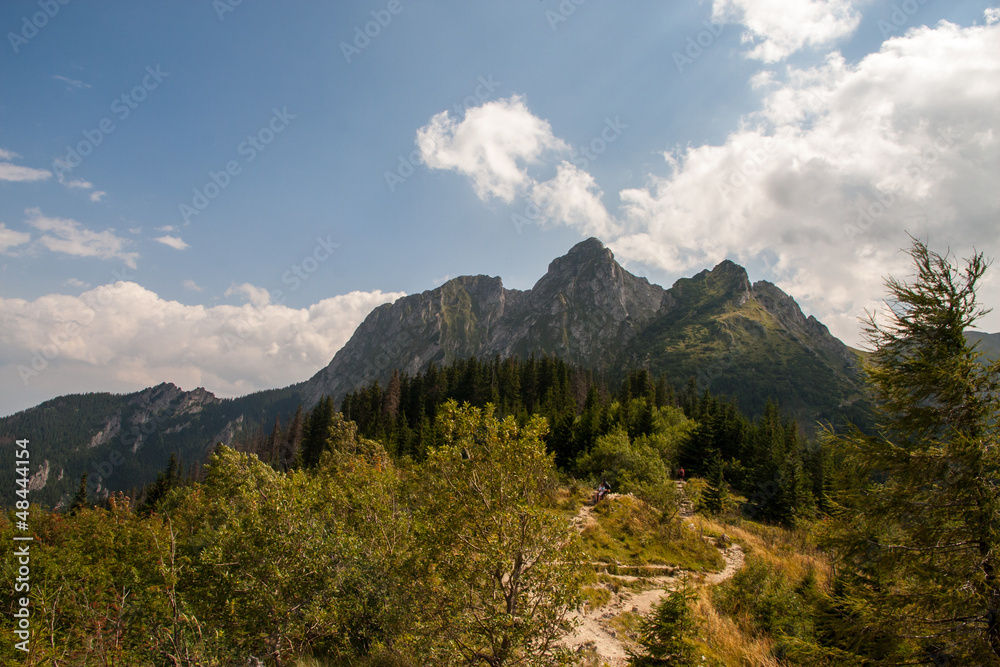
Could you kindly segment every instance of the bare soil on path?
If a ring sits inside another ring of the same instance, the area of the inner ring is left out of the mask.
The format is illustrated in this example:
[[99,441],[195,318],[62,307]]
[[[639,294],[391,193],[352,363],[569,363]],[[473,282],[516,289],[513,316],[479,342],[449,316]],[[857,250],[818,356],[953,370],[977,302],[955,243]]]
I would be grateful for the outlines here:
[[[613,667],[626,667],[628,658],[627,646],[631,643],[621,636],[611,621],[617,617],[628,612],[640,615],[647,615],[654,605],[675,588],[682,577],[689,576],[705,585],[716,585],[730,579],[744,564],[744,552],[740,546],[734,544],[719,550],[726,563],[722,571],[704,574],[691,572],[669,566],[660,566],[673,574],[646,578],[654,587],[638,592],[623,588],[617,593],[612,593],[611,601],[600,607],[592,609],[586,608],[573,616],[579,623],[573,633],[563,638],[561,643],[577,651],[592,649],[603,664]],[[586,503],[572,520],[579,530],[595,520],[591,515],[594,506]],[[684,482],[676,482],[681,498],[679,515],[684,519],[689,518],[695,513],[693,506],[684,493]],[[636,581],[638,577],[626,575],[612,575],[608,575],[626,582]],[[617,494],[608,497],[613,499]]]

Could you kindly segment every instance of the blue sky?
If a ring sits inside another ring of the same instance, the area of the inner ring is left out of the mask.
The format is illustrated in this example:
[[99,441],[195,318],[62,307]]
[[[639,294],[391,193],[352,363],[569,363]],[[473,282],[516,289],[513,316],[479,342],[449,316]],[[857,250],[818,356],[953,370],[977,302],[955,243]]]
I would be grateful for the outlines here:
[[[8,414],[60,394],[83,391],[132,391],[164,380],[229,396],[303,380],[325,365],[373,306],[468,273],[501,275],[507,287],[530,288],[551,261],[581,239],[597,234],[630,270],[666,286],[728,257],[748,267],[751,278],[775,281],[849,344],[858,344],[856,316],[877,304],[885,272],[906,272],[907,231],[962,256],[975,248],[997,256],[1000,30],[995,3],[964,1],[732,0],[624,3],[598,0],[287,2],[212,0],[169,3],[38,1],[0,4],[0,317],[0,414]],[[981,294],[987,306],[997,302],[1000,280],[990,277]],[[995,315],[984,328],[1000,329]]]

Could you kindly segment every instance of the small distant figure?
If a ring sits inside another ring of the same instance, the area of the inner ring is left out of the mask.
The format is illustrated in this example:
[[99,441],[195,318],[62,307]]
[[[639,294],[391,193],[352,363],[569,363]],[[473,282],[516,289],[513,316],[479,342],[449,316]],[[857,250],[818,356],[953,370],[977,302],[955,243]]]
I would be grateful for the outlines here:
[[678,472],[680,481],[684,481],[685,475],[685,471],[683,467],[681,467]]
[[611,491],[610,486],[606,481],[607,480],[602,480],[594,495],[594,503],[596,504]]

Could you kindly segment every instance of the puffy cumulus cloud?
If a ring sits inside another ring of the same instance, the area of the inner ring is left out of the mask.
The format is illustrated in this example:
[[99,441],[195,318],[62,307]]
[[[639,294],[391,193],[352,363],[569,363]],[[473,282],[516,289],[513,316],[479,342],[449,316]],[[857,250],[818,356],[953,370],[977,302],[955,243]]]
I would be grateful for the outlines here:
[[754,45],[746,57],[769,63],[780,62],[801,48],[826,46],[853,33],[860,23],[860,14],[854,10],[851,0],[797,0],[793,3],[786,0],[713,0],[713,21],[744,24],[743,41]]
[[591,175],[565,160],[556,166],[556,175],[548,181],[538,181],[528,173],[528,165],[550,162],[551,158],[570,152],[569,144],[554,135],[549,123],[531,113],[523,98],[517,95],[467,110],[462,122],[454,120],[447,111],[434,116],[429,124],[418,131],[417,140],[423,162],[431,169],[454,170],[470,178],[477,195],[484,201],[494,197],[510,203],[520,195],[530,199],[527,210],[532,221],[545,225],[563,225],[578,229],[584,234],[607,236],[617,232],[617,225],[601,201],[603,195]]
[[26,223],[44,233],[39,239],[39,243],[50,251],[83,257],[97,257],[103,259],[121,259],[129,268],[135,268],[138,254],[125,251],[130,242],[115,235],[113,229],[97,232],[87,229],[76,220],[45,217],[38,208],[30,208],[25,211],[28,217]]
[[30,241],[30,233],[21,232],[7,228],[4,223],[0,223],[0,253],[7,253],[9,249],[15,246],[22,245]]
[[531,191],[531,199],[539,207],[543,223],[547,221],[575,228],[585,235],[606,238],[619,233],[618,225],[608,213],[601,200],[603,194],[590,174],[564,160],[558,167],[556,176],[551,180],[536,184]]
[[[1000,206],[996,185],[1000,180],[1000,51],[1000,25],[962,27],[943,22],[935,27],[920,27],[883,43],[881,49],[852,66],[835,53],[816,69],[789,69],[780,79],[765,75],[754,80],[765,92],[761,110],[749,116],[722,144],[693,147],[667,156],[671,170],[666,177],[652,177],[647,187],[622,191],[623,216],[631,232],[610,244],[621,259],[639,261],[675,272],[710,266],[726,256],[763,261],[772,278],[847,342],[858,342],[858,316],[879,304],[885,274],[908,276],[909,260],[899,249],[910,245],[906,233],[928,240],[933,248],[967,254],[975,247],[995,257],[1000,249],[995,229]],[[1000,291],[995,281],[982,294],[986,303],[997,303]]]
[[[52,294],[30,301],[0,298],[0,367],[5,375],[0,396],[4,413],[60,394],[82,390],[133,391],[169,380],[188,390],[201,385],[223,397],[301,382],[326,365],[372,308],[400,297],[403,293],[353,292],[323,300],[307,308],[298,309],[272,303],[265,290],[246,285],[235,289],[251,297],[244,305],[187,305],[165,299],[133,282],[120,282],[86,291],[79,296]],[[33,402],[24,404],[23,394]]]
[[225,296],[241,295],[250,303],[256,307],[262,307],[270,304],[270,293],[264,288],[260,288],[248,283],[241,283],[243,284],[234,285],[225,291]]
[[531,180],[526,169],[528,165],[538,162],[544,153],[551,151],[566,151],[568,147],[562,140],[554,136],[549,122],[535,116],[529,111],[523,98],[517,95],[468,109],[460,122],[447,111],[435,115],[428,124],[417,131],[417,142],[422,160],[429,168],[456,171],[471,179],[477,195],[484,200],[495,197],[509,203],[530,186]]
[[191,246],[184,241],[180,237],[168,235],[154,238],[154,240],[158,242],[178,250],[183,250]]

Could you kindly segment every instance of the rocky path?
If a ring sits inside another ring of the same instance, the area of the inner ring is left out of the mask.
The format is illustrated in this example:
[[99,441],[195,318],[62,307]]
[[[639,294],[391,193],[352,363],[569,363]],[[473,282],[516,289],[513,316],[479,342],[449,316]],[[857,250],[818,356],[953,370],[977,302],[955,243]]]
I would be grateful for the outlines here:
[[[668,566],[661,566],[673,574],[648,578],[654,588],[636,592],[625,589],[618,593],[613,593],[609,603],[595,609],[588,609],[576,614],[578,624],[574,632],[562,640],[563,644],[581,652],[589,647],[594,650],[602,662],[614,667],[624,667],[627,663],[628,655],[625,644],[609,621],[626,612],[644,615],[648,614],[657,602],[675,588],[680,578],[691,573]],[[703,580],[706,585],[716,585],[731,578],[744,564],[744,553],[740,546],[732,545],[720,551],[726,564],[722,571],[705,575]],[[681,497],[680,516],[688,519],[694,515],[694,506],[684,493],[684,482],[677,481],[677,486]],[[594,506],[585,504],[572,521],[580,530],[594,519],[590,516]],[[625,575],[608,575],[624,581],[635,581],[637,577]]]

